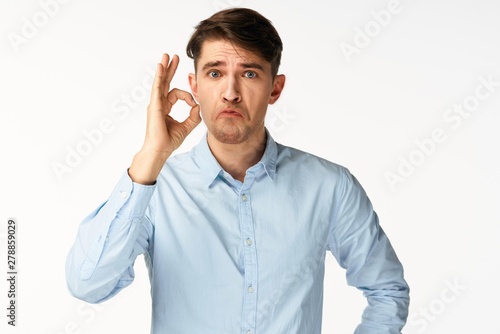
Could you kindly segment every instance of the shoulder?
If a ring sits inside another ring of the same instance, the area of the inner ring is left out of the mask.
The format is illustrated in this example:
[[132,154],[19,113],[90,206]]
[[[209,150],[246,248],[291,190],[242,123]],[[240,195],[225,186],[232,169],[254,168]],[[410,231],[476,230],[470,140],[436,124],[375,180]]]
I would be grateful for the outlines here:
[[167,159],[160,173],[160,177],[177,177],[179,173],[183,174],[188,173],[196,173],[199,169],[193,158],[195,152],[194,148],[189,151],[179,153],[175,153]]
[[297,172],[309,174],[311,173],[317,176],[328,177],[333,177],[337,178],[342,176],[344,174],[349,173],[346,167],[305,151],[295,148],[277,143],[278,152],[277,161],[277,168],[297,170]]
[[180,153],[175,153],[167,159],[166,164],[167,166],[174,167],[188,163],[192,161],[192,157],[194,153],[195,149],[194,148],[189,151]]

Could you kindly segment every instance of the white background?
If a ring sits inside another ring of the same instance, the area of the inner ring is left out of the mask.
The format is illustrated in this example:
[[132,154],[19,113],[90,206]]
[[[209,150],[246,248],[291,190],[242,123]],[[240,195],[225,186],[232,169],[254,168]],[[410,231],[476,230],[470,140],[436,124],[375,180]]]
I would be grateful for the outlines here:
[[[268,111],[269,128],[277,141],[318,155],[348,167],[365,188],[403,264],[411,290],[411,313],[405,333],[499,333],[499,234],[500,164],[499,153],[500,59],[500,4],[494,0],[306,1],[219,0],[189,1],[39,1],[2,1],[0,8],[1,35],[0,92],[0,201],[2,278],[6,272],[6,221],[13,216],[19,223],[18,327],[6,325],[7,281],[0,279],[1,333],[148,333],[150,321],[149,284],[143,258],[136,260],[136,282],[109,302],[93,307],[71,297],[65,288],[64,261],[82,218],[104,201],[142,143],[149,90],[141,86],[151,82],[150,69],[154,69],[163,52],[178,53],[182,60],[173,85],[188,90],[187,75],[193,69],[192,61],[185,56],[185,45],[196,24],[219,9],[235,5],[255,8],[273,21],[285,42],[281,72],[287,75],[287,85],[280,101]],[[325,282],[324,333],[352,333],[359,320],[365,301],[356,289],[346,286],[344,274],[329,254]],[[84,133],[100,127],[101,122],[110,122],[107,132],[90,146]],[[472,110],[467,118],[461,118],[447,110],[465,102]],[[198,127],[180,150],[186,150],[199,141],[205,129]],[[87,155],[67,166],[69,152],[78,148]],[[393,13],[381,24],[374,18],[389,7]],[[403,173],[394,185],[387,181],[387,173]],[[480,77],[497,83],[488,90],[481,86]],[[442,142],[428,144],[437,128]],[[341,50],[348,44],[358,50],[349,56]],[[55,173],[54,166],[67,165],[65,172]],[[126,96],[132,96],[133,107],[126,107]],[[185,108],[178,108],[175,115],[185,116]],[[473,97],[478,88],[483,100]],[[424,150],[415,142],[428,143]],[[363,40],[360,30],[369,34]]]

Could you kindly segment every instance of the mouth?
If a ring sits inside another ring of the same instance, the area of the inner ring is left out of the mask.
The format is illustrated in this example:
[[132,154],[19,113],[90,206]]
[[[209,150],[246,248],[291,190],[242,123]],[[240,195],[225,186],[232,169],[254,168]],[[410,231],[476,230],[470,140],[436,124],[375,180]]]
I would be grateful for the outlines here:
[[220,111],[219,111],[217,115],[217,118],[222,117],[243,117],[242,113],[234,109],[224,109]]

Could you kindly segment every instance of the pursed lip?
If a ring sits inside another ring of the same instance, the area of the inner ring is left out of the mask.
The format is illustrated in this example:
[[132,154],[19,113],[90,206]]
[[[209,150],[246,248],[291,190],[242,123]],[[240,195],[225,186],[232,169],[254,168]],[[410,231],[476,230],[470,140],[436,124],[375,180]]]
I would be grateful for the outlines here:
[[235,109],[230,108],[226,108],[221,110],[217,113],[217,117],[215,118],[224,117],[243,117],[243,114],[239,111]]

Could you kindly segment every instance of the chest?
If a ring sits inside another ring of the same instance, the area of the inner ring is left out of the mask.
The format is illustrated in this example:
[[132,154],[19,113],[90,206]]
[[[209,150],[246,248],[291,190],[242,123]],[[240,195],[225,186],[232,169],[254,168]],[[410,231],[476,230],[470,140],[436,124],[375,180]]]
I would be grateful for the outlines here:
[[243,272],[247,261],[257,261],[259,265],[277,269],[298,266],[312,257],[317,257],[324,253],[330,222],[332,203],[321,187],[309,187],[305,189],[291,184],[285,187],[280,187],[268,182],[255,183],[249,188],[234,189],[222,183],[208,189],[192,184],[183,185],[182,190],[174,189],[158,194],[154,238],[155,247],[163,252],[162,258],[169,259],[174,253],[177,259],[181,258],[184,266],[205,267],[212,270],[220,266],[234,266],[237,271]]

